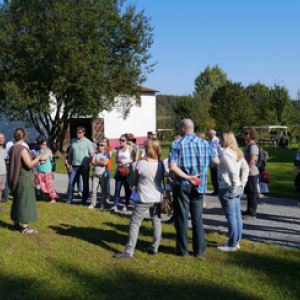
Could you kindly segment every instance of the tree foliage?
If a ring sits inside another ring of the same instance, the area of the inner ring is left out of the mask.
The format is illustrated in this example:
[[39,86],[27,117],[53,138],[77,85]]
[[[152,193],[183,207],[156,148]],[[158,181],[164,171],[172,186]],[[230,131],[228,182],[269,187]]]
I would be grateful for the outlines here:
[[249,104],[248,116],[247,120],[248,124],[259,126],[260,125],[272,123],[269,117],[270,103],[271,93],[270,88],[259,82],[255,84],[250,84],[246,89],[247,92],[250,99]]
[[[136,13],[135,6],[131,5],[124,7],[124,0],[5,0],[0,11],[0,97],[2,113],[11,120],[20,120],[34,126],[39,133],[46,131],[50,141],[57,139],[61,146],[71,117],[89,116],[95,119],[102,110],[109,110],[114,97],[120,95],[139,96],[140,90],[136,86],[140,86],[145,80],[147,74],[153,70],[153,65],[147,63],[151,57],[149,49],[153,41],[152,27],[143,12]],[[48,97],[52,91],[55,98]],[[129,111],[125,109],[124,116]]]
[[177,115],[179,120],[186,118],[193,119],[195,126],[195,131],[205,131],[211,128],[214,124],[213,120],[209,114],[209,110],[211,106],[211,104],[208,98],[204,96],[198,95],[194,97],[190,96],[184,96],[180,97],[174,110]]
[[206,67],[206,68],[203,73],[202,71],[195,81],[195,89],[194,96],[198,95],[202,95],[202,98],[205,94],[209,99],[212,95],[214,91],[215,92],[217,89],[225,84],[227,80],[227,75],[216,65],[211,70],[210,66]]
[[283,118],[284,114],[284,112],[290,100],[290,97],[288,91],[285,87],[275,84],[274,85],[271,89],[270,106],[270,107],[273,113],[272,115],[273,115],[274,122],[276,122],[276,124],[282,124],[284,120]]
[[174,129],[176,133],[178,129],[178,117],[175,113],[174,110],[176,106],[177,102],[180,97],[181,96],[171,95],[157,95],[156,97],[157,111],[156,110],[157,118],[157,128],[160,129]]
[[242,83],[234,83],[230,81],[227,81],[226,84],[221,87],[213,93],[211,101],[211,107],[209,111],[211,117],[215,119],[221,128],[226,129],[232,130],[234,127],[239,126],[240,123],[246,123],[248,122],[250,106],[249,103],[249,96],[247,92],[241,84]]

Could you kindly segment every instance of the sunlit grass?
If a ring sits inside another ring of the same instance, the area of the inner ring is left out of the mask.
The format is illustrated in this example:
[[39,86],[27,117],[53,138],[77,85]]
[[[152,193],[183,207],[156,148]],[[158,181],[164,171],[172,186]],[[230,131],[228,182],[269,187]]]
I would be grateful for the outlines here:
[[[91,210],[79,205],[66,206],[62,204],[51,205],[45,202],[38,202],[39,221],[31,225],[39,230],[39,234],[30,236],[13,231],[9,213],[0,213],[0,240],[1,244],[0,261],[0,299],[52,299],[197,299],[275,299],[300,299],[299,283],[300,273],[299,251],[282,248],[276,245],[256,243],[244,240],[241,243],[241,250],[234,253],[225,253],[218,251],[216,247],[226,241],[226,237],[217,233],[206,233],[207,247],[205,255],[197,259],[192,256],[191,232],[189,232],[189,248],[191,256],[184,258],[177,257],[172,253],[175,246],[175,228],[171,225],[163,224],[163,236],[158,257],[149,256],[146,251],[152,240],[152,228],[150,220],[142,223],[134,260],[118,260],[111,257],[117,252],[124,251],[127,238],[128,227],[130,219],[126,216],[121,216],[97,210]],[[10,200],[4,207],[9,210],[11,205]]]

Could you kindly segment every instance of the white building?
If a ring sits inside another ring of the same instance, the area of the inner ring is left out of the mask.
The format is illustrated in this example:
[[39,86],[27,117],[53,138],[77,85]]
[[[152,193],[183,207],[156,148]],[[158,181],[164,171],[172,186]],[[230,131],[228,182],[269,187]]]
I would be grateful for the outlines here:
[[[99,119],[94,121],[90,118],[84,118],[72,119],[67,131],[64,146],[65,149],[70,143],[71,139],[76,138],[76,130],[78,126],[84,126],[86,129],[86,137],[90,139],[94,138],[98,140],[105,136],[110,140],[111,149],[119,145],[119,139],[122,133],[132,133],[136,138],[138,143],[143,143],[146,138],[148,133],[156,133],[156,93],[158,91],[144,87],[141,87],[141,94],[138,99],[126,97],[115,97],[115,107],[109,112],[105,111],[99,114]],[[14,130],[19,127],[24,127],[23,122],[9,122],[5,120],[1,122],[0,130],[5,136],[7,141],[12,139]],[[39,134],[34,128],[26,129],[28,134],[28,143],[33,143]],[[122,107],[127,107],[128,105],[132,106],[126,119],[123,119],[121,112]]]

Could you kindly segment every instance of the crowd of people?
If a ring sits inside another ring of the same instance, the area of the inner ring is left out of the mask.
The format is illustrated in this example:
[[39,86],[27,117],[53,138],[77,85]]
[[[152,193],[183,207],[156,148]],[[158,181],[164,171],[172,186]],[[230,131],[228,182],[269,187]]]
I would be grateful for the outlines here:
[[[116,150],[115,193],[112,211],[117,211],[119,207],[120,191],[123,185],[125,190],[125,203],[122,207],[122,211],[127,211],[133,189],[136,191],[135,204],[130,223],[128,241],[124,252],[115,255],[116,258],[133,258],[140,225],[146,213],[150,213],[153,226],[153,243],[147,250],[148,254],[157,255],[162,232],[161,221],[161,202],[166,194],[172,201],[174,211],[172,217],[176,230],[176,254],[180,256],[188,256],[188,220],[190,214],[193,233],[193,249],[195,257],[202,256],[206,248],[206,244],[202,216],[203,206],[206,190],[207,176],[209,167],[214,190],[212,195],[218,195],[221,205],[228,222],[228,241],[217,249],[223,251],[235,251],[239,249],[243,226],[243,219],[252,220],[256,218],[257,204],[257,184],[261,173],[257,164],[260,156],[260,148],[254,141],[257,136],[255,128],[245,128],[243,133],[246,143],[243,152],[239,148],[237,142],[231,131],[225,131],[217,137],[213,128],[207,132],[210,142],[194,133],[194,122],[188,118],[179,123],[179,134],[174,135],[168,158],[164,162],[160,161],[161,148],[160,143],[156,136],[149,137],[144,143],[143,152],[139,161],[139,149],[133,134],[122,134],[119,139],[120,145]],[[35,191],[35,178],[46,198],[51,203],[55,203],[58,197],[54,187],[52,175],[52,152],[47,146],[46,137],[37,138],[38,150],[31,154],[26,141],[26,131],[20,127],[15,131],[13,140],[4,146],[5,137],[0,133],[0,191],[5,202],[8,192],[7,184],[13,196],[11,216],[15,229],[25,234],[38,233],[33,229],[29,228],[28,223],[35,222],[38,218]],[[78,192],[82,194],[82,202],[86,203],[89,197],[89,176],[90,166],[94,167],[93,173],[91,202],[88,208],[92,209],[97,206],[97,191],[100,184],[101,190],[100,209],[105,209],[110,200],[110,179],[112,175],[112,151],[108,139],[104,138],[94,144],[85,137],[85,127],[77,127],[77,137],[68,148],[65,161],[69,178],[66,205],[71,204],[75,185],[77,183]],[[240,204],[241,196],[246,193],[248,203],[246,212],[241,213]],[[166,185],[163,181],[166,176]]]

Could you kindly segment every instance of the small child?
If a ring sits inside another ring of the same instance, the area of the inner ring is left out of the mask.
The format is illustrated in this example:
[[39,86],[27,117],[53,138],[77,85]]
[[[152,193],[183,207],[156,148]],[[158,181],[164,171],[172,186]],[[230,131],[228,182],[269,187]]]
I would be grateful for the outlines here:
[[108,172],[108,168],[107,166],[109,162],[110,156],[109,152],[105,150],[106,144],[105,140],[103,138],[99,143],[97,149],[98,147],[98,151],[95,151],[93,156],[92,165],[94,166],[93,185],[92,197],[90,206],[87,208],[91,209],[95,208],[97,203],[97,191],[100,181],[101,189],[101,194],[100,209],[104,209],[105,207],[104,203],[105,199],[107,180],[109,180]]

